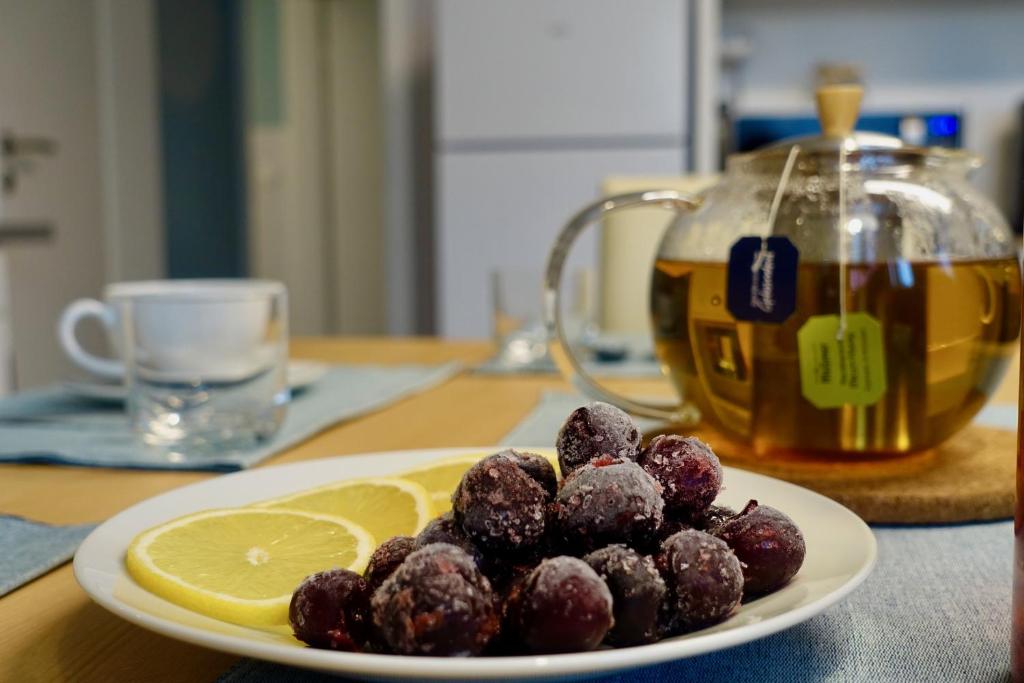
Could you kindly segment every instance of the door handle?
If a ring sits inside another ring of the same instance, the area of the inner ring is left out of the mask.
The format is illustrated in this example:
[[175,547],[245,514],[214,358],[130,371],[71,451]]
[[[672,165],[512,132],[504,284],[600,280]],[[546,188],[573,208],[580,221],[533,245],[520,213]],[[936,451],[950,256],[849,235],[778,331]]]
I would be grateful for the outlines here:
[[57,142],[51,138],[39,136],[17,136],[12,132],[7,130],[0,133],[0,153],[4,156],[51,156],[57,152]]
[[54,139],[42,136],[33,135],[19,136],[9,130],[2,130],[0,134],[0,191],[4,194],[11,194],[16,188],[20,176],[32,170],[36,158],[47,156],[52,156],[56,154],[58,146]]
[[55,231],[51,223],[43,221],[29,221],[13,222],[0,220],[0,247],[5,247],[9,245],[16,245],[27,244],[50,241]]

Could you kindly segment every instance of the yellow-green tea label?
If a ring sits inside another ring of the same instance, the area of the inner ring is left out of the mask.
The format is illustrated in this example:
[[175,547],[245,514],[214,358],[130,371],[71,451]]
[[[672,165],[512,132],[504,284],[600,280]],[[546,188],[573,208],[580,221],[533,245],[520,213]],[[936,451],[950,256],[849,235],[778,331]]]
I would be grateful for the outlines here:
[[882,328],[878,320],[866,313],[851,313],[846,315],[846,329],[840,336],[840,317],[836,315],[811,316],[798,332],[798,347],[802,395],[818,408],[833,408],[845,405],[864,406],[876,403],[886,391],[886,375]]

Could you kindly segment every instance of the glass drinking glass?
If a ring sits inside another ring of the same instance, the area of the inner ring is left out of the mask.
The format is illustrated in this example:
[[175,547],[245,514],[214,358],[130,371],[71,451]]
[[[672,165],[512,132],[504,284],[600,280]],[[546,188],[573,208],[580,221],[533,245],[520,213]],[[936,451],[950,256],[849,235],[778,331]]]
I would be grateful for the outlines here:
[[286,376],[287,352],[287,294],[282,283],[245,280],[163,282],[149,289],[134,290],[110,300],[121,322],[121,345],[125,365],[128,413],[133,429],[145,444],[194,452],[231,450],[248,448],[274,435],[283,421],[290,396]]
[[[502,363],[510,367],[534,367],[541,363],[550,364],[548,336],[543,317],[543,271],[538,268],[502,268],[491,271],[492,323],[492,335]],[[572,342],[584,345],[590,343],[597,333],[594,317],[595,282],[592,270],[580,268],[572,271],[564,293],[568,308],[565,314],[567,336]]]
[[544,359],[547,354],[547,336],[542,319],[541,302],[541,278],[539,270],[507,268],[491,271],[492,318],[492,335],[502,361],[514,366],[528,366]]

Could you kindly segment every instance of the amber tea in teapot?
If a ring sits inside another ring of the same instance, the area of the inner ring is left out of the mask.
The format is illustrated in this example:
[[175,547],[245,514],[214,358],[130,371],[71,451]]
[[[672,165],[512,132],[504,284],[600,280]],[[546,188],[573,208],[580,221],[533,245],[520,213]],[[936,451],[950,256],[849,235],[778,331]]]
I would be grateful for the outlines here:
[[[671,420],[686,429],[702,422],[762,455],[808,451],[849,456],[899,454],[935,446],[972,420],[1004,376],[1020,329],[1021,277],[1016,240],[999,210],[966,179],[980,161],[964,151],[911,147],[889,136],[852,132],[861,93],[858,87],[835,87],[817,94],[823,135],[790,140],[751,153],[730,157],[721,181],[694,197],[663,189],[610,197],[586,207],[569,221],[552,250],[547,269],[545,314],[558,366],[584,391],[639,415]],[[608,212],[653,205],[676,211],[662,238],[651,274],[650,311],[654,344],[661,366],[678,390],[682,402],[671,407],[619,395],[592,380],[565,340],[558,304],[558,287],[567,253],[577,235]]]
[[882,323],[887,373],[887,392],[870,406],[847,406],[830,410],[819,410],[802,395],[796,332],[812,316],[836,312],[838,305],[838,265],[834,263],[804,263],[799,266],[796,313],[779,326],[736,321],[725,307],[726,267],[724,263],[658,260],[651,285],[651,311],[656,353],[682,395],[697,405],[703,419],[729,435],[751,443],[757,451],[794,448],[827,451],[900,452],[915,444],[940,442],[966,424],[994,391],[1013,355],[1020,322],[1022,273],[1015,258],[981,261],[851,265],[844,274],[849,298],[857,310],[868,312]]

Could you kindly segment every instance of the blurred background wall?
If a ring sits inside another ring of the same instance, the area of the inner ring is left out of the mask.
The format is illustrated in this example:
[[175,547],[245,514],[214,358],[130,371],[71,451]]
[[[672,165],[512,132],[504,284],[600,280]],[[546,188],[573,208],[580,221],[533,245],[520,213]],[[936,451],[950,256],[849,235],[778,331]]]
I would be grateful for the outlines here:
[[766,113],[783,114],[811,112],[807,95],[813,63],[826,61],[858,66],[866,81],[865,112],[951,111],[962,115],[961,145],[983,156],[987,164],[974,175],[975,182],[997,201],[1019,231],[1021,219],[1021,151],[1019,142],[1024,101],[1024,42],[1018,39],[1024,23],[1024,3],[982,0],[966,3],[955,0],[892,2],[881,0],[818,3],[799,0],[784,0],[767,3],[750,0],[724,0],[722,34],[726,47],[741,48],[743,60],[723,70],[723,93],[735,116]]
[[[0,0],[0,131],[10,139],[42,138],[55,144],[47,153],[32,153],[29,146],[3,145],[2,172],[16,178],[0,195],[0,230],[30,224],[52,227],[50,239],[32,244],[7,243],[0,260],[0,356],[13,348],[15,373],[23,384],[36,384],[70,372],[51,333],[58,312],[75,296],[98,295],[105,281],[169,276],[276,277],[289,285],[295,334],[429,334],[483,337],[491,332],[490,274],[498,268],[537,272],[560,225],[580,206],[597,198],[608,177],[661,179],[719,170],[723,156],[769,131],[799,131],[813,115],[811,89],[822,68],[844,68],[866,83],[865,121],[921,142],[965,146],[988,158],[975,180],[1019,229],[1022,169],[1021,136],[1024,4],[1007,2],[795,0],[767,3],[747,0],[173,0]],[[582,247],[578,267],[595,268],[601,243],[594,238]]]

